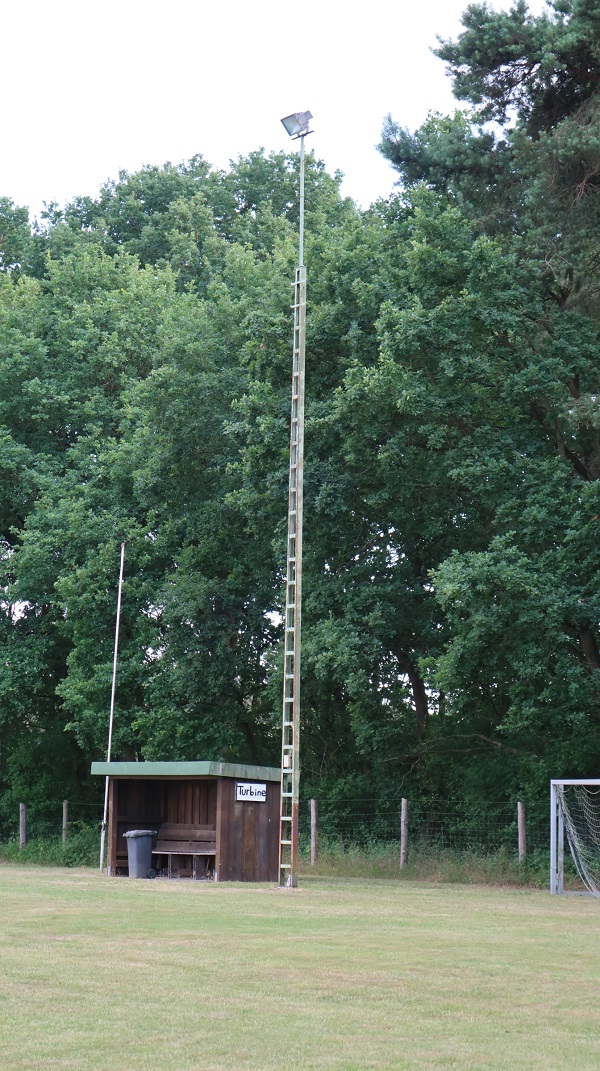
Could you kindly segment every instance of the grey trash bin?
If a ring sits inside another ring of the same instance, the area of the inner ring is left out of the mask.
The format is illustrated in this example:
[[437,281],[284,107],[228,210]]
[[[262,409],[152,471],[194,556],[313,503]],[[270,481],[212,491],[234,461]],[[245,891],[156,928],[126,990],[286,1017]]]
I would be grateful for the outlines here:
[[152,866],[152,843],[156,830],[131,830],[123,834],[127,841],[129,878],[148,878],[155,877],[155,872]]

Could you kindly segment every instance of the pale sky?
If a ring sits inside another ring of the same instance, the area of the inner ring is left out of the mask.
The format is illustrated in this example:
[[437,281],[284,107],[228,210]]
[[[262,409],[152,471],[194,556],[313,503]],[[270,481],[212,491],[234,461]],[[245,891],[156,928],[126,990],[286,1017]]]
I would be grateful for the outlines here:
[[[214,167],[227,168],[229,160],[263,146],[268,151],[292,147],[279,119],[294,111],[312,110],[314,132],[308,143],[331,171],[341,169],[346,175],[342,191],[364,205],[391,192],[396,175],[376,150],[383,118],[389,111],[402,126],[417,127],[431,109],[446,113],[455,107],[443,64],[430,53],[437,36],[455,37],[467,0],[376,0],[354,5],[347,0],[306,0],[293,4],[275,0],[231,1],[179,0],[170,3],[142,0],[23,0],[3,5],[2,114],[0,193],[39,214],[42,201],[64,203],[76,194],[96,195],[103,181],[148,164],[178,163],[200,152]],[[493,0],[491,7],[509,8],[509,0]],[[532,10],[541,11],[545,0],[532,0]]]

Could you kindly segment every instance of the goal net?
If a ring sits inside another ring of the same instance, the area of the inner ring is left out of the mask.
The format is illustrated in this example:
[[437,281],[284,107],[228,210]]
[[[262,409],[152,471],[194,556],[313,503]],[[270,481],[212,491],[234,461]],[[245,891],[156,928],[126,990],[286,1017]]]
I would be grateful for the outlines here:
[[600,897],[600,781],[577,781],[552,782],[554,802],[553,814],[554,818],[551,840],[551,863],[553,870],[551,877],[551,892],[563,892],[564,840],[565,835],[575,865],[582,881],[591,894]]

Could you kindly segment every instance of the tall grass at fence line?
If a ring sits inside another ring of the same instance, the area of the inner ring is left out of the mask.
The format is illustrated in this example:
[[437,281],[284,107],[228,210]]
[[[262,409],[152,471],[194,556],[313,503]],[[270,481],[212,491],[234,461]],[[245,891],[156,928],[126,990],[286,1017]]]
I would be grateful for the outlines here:
[[[421,881],[441,883],[482,884],[547,887],[549,879],[549,852],[544,850],[532,851],[520,862],[515,852],[505,848],[490,852],[481,852],[471,849],[442,849],[431,846],[410,849],[406,867],[400,868],[399,845],[375,842],[369,845],[345,843],[338,839],[321,836],[319,840],[318,860],[315,866],[310,865],[308,849],[301,852],[301,871],[304,875],[313,874],[323,877],[335,876],[368,879],[377,878],[392,878],[404,881]],[[565,883],[577,887],[576,871],[569,869],[565,858]]]
[[100,833],[97,826],[82,825],[75,828],[70,828],[64,846],[61,835],[29,838],[27,844],[21,849],[18,838],[12,838],[0,844],[0,862],[52,866],[74,867],[99,865],[99,855]]

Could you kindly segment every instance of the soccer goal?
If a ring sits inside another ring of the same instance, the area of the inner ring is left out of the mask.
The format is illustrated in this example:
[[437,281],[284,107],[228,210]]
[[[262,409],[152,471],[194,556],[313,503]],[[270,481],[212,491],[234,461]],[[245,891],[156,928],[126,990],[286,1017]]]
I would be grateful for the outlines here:
[[564,848],[565,834],[577,870],[584,884],[591,894],[600,897],[600,779],[565,779],[551,781],[550,836],[550,894],[563,894],[564,864]]

